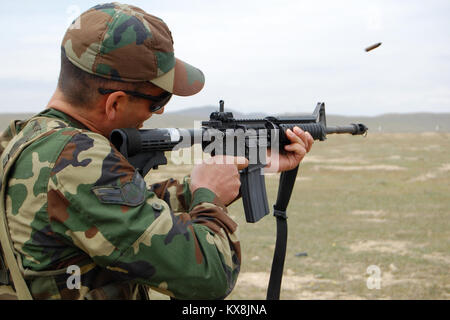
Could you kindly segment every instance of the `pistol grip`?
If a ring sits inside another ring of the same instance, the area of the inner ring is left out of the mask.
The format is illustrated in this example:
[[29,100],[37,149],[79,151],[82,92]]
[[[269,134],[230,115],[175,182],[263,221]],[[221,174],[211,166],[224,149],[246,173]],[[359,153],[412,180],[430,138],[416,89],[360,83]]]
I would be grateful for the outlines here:
[[240,190],[242,197],[245,214],[247,222],[254,223],[258,221],[270,212],[267,197],[265,183],[265,178],[262,172],[264,165],[260,164],[250,165],[248,167],[241,171],[240,176],[241,185]]

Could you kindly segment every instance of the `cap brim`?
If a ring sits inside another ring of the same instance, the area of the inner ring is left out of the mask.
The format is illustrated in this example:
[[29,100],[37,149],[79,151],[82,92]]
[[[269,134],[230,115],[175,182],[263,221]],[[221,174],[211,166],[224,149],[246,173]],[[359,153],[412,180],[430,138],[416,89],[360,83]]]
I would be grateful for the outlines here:
[[185,62],[181,60],[176,58],[175,67],[171,70],[163,75],[150,81],[150,82],[163,89],[176,95],[181,96],[188,96],[193,95],[199,92],[203,87],[205,82],[205,78],[202,71]]

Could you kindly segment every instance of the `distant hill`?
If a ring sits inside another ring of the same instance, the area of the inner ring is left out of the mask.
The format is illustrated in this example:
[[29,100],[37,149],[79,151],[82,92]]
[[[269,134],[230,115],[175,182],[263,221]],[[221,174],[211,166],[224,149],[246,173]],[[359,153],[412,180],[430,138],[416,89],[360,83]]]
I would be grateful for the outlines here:
[[[210,114],[213,112],[218,111],[218,106],[202,106],[204,107],[191,108],[176,112],[165,112],[162,116],[156,115],[154,116],[144,123],[144,127],[149,128],[177,127],[184,128],[189,128],[194,126],[194,121],[202,122],[209,119]],[[243,113],[229,109],[224,110],[228,112],[233,112],[234,117],[238,119],[241,118],[263,118],[267,116],[267,114],[261,113]]]
[[[392,133],[409,132],[413,133],[438,131],[443,132],[450,132],[450,113],[409,113],[405,114],[386,114],[371,117],[365,116],[344,116],[327,114],[327,125],[346,125],[352,123],[363,123],[369,127],[370,132]],[[145,123],[145,127],[151,128],[174,127],[192,127],[195,121],[208,120],[211,112],[217,111],[217,107],[209,106],[194,108],[176,112],[168,112],[162,116],[154,116]],[[235,118],[263,118],[269,115],[262,113],[251,113],[247,114],[229,109],[225,111],[233,112]],[[296,116],[296,114],[280,114],[280,116]]]
[[403,133],[436,132],[450,132],[450,113],[410,113],[406,114],[385,114],[373,117],[352,117],[332,115],[327,115],[327,124],[332,125],[342,125],[350,123],[363,123],[369,128],[370,132],[393,133]]
[[[181,115],[185,116],[187,115],[191,117],[198,117],[204,119],[205,117],[209,118],[209,116],[212,112],[219,111],[219,106],[204,106],[202,107],[197,107],[175,112],[167,112],[163,115]],[[244,113],[226,108],[225,107],[225,111],[229,112],[233,112],[234,118],[262,118],[268,115],[264,113]]]
[[[343,125],[351,123],[363,123],[369,127],[369,131],[373,133],[379,132],[384,133],[411,132],[411,133],[426,132],[450,132],[450,113],[409,113],[405,114],[385,114],[378,116],[371,117],[363,116],[349,116],[327,115],[327,125]],[[204,107],[192,108],[176,112],[166,112],[163,116],[155,115],[144,124],[145,128],[177,127],[183,128],[194,127],[194,121],[198,121],[199,126],[201,121],[208,120],[211,112],[218,111],[218,106],[202,106]],[[32,114],[0,114],[0,130],[4,130],[12,119],[28,119]],[[233,112],[234,118],[264,118],[268,114],[260,113],[244,113],[229,109],[225,111]],[[295,116],[295,114],[280,114],[284,116]]]

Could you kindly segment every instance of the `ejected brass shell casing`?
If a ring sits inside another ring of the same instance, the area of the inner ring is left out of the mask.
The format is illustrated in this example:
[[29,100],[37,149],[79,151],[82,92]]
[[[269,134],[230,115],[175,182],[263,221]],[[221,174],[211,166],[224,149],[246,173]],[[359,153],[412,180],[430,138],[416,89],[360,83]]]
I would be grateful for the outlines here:
[[381,45],[383,43],[379,42],[381,43],[377,43],[366,48],[365,51],[368,52],[374,49],[375,49]]

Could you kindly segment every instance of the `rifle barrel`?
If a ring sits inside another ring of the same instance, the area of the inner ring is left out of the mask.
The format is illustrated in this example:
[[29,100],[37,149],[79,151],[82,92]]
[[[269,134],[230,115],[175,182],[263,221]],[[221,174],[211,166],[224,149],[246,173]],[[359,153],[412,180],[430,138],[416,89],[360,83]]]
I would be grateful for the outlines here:
[[363,135],[367,133],[368,128],[363,124],[349,124],[351,125],[343,126],[331,126],[326,128],[326,133],[329,134],[346,134],[359,135]]

